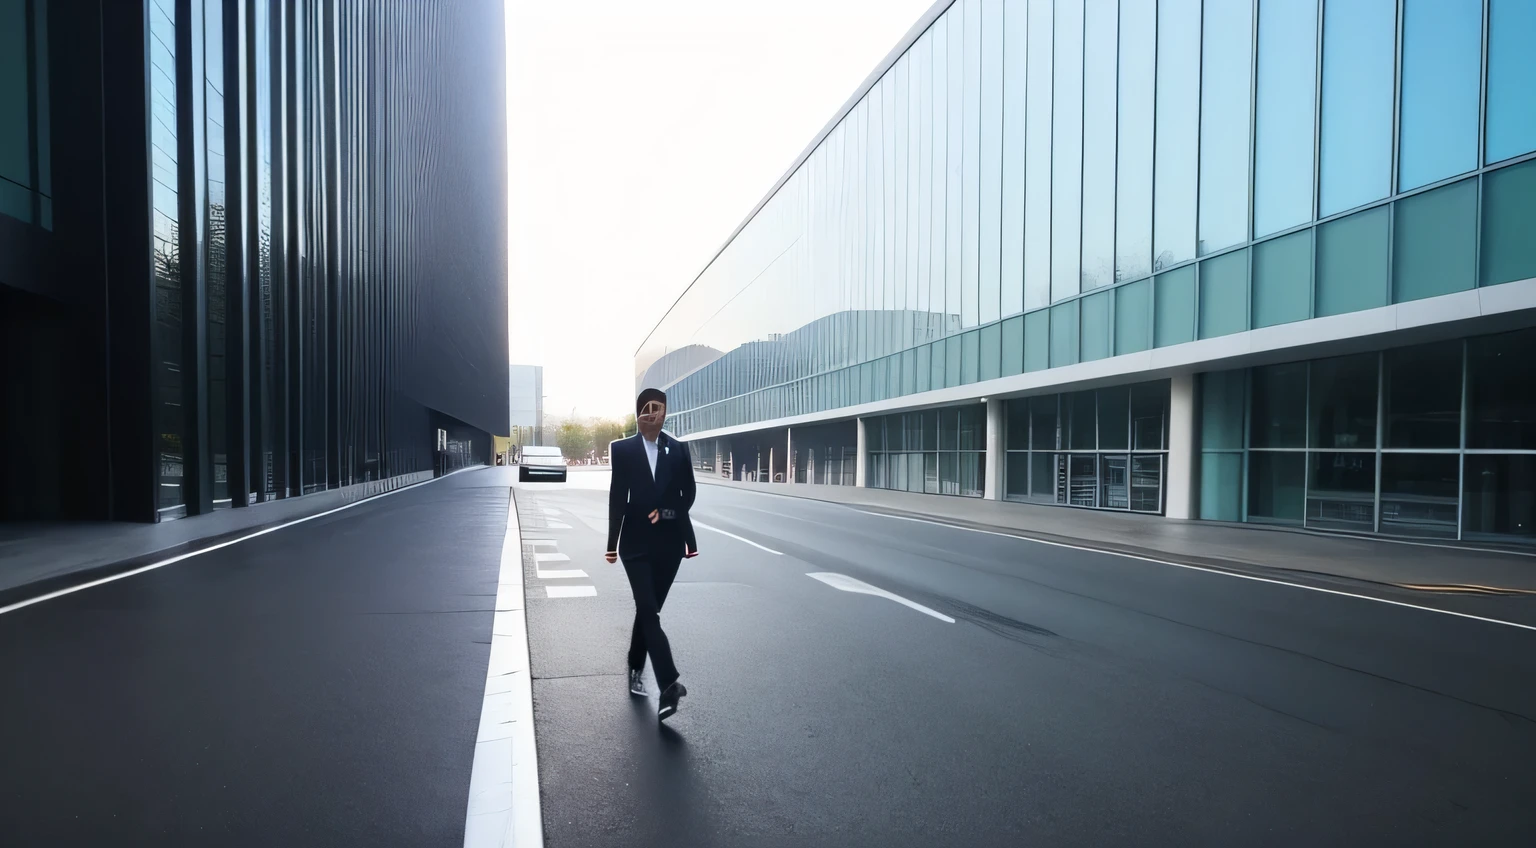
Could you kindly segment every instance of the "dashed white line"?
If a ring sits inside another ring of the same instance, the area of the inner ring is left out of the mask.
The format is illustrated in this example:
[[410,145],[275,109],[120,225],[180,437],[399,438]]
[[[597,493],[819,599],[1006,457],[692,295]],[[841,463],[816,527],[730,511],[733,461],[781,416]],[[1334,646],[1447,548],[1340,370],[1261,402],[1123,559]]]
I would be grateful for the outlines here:
[[955,623],[955,619],[927,607],[846,575],[835,573],[807,573],[810,577],[842,591],[876,596],[888,599],[948,623]]
[[558,545],[557,540],[547,539],[525,539],[522,543],[539,547],[557,547]]
[[548,521],[546,524],[546,529],[567,530],[572,529],[570,525],[561,522],[553,521]]
[[715,532],[737,540],[774,555],[783,556],[782,552],[777,551],[766,547],[758,543],[729,532],[695,520],[692,524],[697,528],[701,528]]
[[570,557],[563,553],[535,553],[536,562],[569,561]]
[[536,576],[540,579],[548,580],[557,579],[570,579],[587,578],[588,574],[583,569],[557,569],[549,570],[537,569]]
[[589,597],[597,595],[595,586],[587,585],[579,586],[546,586],[547,598],[558,598]]

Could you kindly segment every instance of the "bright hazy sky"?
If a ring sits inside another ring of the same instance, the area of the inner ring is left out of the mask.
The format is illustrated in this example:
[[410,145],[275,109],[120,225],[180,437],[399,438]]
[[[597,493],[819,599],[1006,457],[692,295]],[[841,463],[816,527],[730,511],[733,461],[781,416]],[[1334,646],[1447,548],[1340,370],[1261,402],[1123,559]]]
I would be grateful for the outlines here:
[[679,294],[842,104],[927,9],[933,0],[562,0],[508,0],[511,235],[512,362],[543,364],[547,415],[616,416],[632,411],[634,351]]

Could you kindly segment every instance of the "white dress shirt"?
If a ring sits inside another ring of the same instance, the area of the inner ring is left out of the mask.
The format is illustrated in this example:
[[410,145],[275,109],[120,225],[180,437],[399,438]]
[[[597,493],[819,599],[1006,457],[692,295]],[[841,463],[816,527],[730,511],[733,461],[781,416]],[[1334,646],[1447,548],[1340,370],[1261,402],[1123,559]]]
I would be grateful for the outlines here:
[[647,439],[642,434],[642,441],[644,445],[654,481],[656,475],[656,471],[658,459],[658,444],[656,440]]

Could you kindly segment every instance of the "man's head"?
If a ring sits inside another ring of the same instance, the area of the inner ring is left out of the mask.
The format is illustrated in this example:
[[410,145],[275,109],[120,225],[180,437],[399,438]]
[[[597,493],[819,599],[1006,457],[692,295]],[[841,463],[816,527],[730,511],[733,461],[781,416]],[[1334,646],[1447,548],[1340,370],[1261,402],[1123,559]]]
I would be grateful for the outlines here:
[[664,425],[666,414],[666,394],[659,389],[647,388],[640,393],[636,402],[637,425],[644,438],[654,441],[658,436]]

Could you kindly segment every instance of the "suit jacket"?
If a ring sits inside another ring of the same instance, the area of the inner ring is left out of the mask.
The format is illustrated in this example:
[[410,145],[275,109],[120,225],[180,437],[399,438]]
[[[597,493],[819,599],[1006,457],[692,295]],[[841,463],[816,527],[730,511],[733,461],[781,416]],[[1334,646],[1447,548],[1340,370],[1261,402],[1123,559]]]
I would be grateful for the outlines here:
[[[685,548],[696,553],[697,547],[689,512],[696,496],[696,486],[690,452],[687,445],[663,431],[657,438],[658,455],[655,474],[653,478],[642,436],[637,435],[610,443],[611,480],[609,502],[609,526],[606,550],[618,552],[621,557],[651,556],[658,557],[683,556]],[[677,517],[651,524],[648,515],[654,510],[673,510]]]

